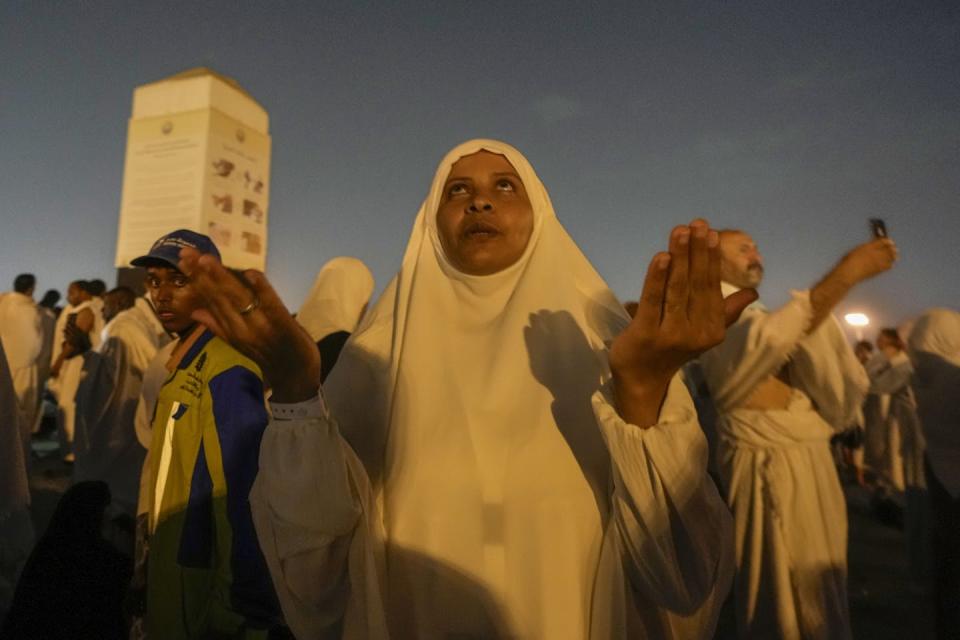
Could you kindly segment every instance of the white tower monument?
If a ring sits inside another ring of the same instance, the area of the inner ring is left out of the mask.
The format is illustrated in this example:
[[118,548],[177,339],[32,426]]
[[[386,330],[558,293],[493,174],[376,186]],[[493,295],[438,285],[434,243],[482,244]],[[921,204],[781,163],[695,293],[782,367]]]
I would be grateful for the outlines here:
[[227,266],[240,269],[253,268],[265,270],[266,262],[271,139],[268,132],[268,115],[264,108],[233,80],[205,68],[195,68],[134,89],[132,115],[129,122],[115,266],[128,268],[130,260],[147,252],[153,241],[163,234],[181,227],[209,235],[216,243]]

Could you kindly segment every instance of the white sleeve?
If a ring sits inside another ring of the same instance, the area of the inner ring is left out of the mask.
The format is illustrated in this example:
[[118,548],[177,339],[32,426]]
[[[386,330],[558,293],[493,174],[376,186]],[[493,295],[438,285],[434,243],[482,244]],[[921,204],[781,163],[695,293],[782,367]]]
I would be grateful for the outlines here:
[[258,475],[249,497],[257,534],[287,623],[299,639],[325,637],[342,624],[345,637],[385,637],[386,629],[382,603],[382,546],[376,531],[378,520],[374,514],[375,505],[362,465],[339,434],[335,422],[325,416],[270,421],[261,444]]
[[624,567],[636,591],[648,601],[677,613],[690,614],[708,605],[716,607],[710,616],[714,619],[733,578],[733,525],[731,515],[706,471],[708,451],[691,399],[682,381],[677,375],[672,381],[657,424],[647,429],[626,423],[616,411],[610,399],[609,386],[593,396],[594,411],[611,455],[614,481],[612,501],[614,524],[621,542]]
[[738,406],[746,399],[759,383],[780,370],[789,359],[805,335],[813,317],[808,291],[793,291],[791,301],[778,309],[769,313],[751,309],[745,311],[738,322],[728,328],[723,342],[700,356],[700,361],[714,402],[721,411]]
[[792,383],[809,397],[824,420],[838,430],[845,429],[855,423],[869,386],[869,381],[866,371],[857,359],[836,318],[830,315],[813,331],[802,340],[791,359],[789,372]]

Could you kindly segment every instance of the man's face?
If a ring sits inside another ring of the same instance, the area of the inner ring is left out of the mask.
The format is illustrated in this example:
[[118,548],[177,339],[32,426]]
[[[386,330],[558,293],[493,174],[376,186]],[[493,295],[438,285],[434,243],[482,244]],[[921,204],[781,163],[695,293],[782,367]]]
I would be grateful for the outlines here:
[[721,234],[720,247],[722,259],[721,266],[721,276],[723,280],[740,288],[756,288],[762,280],[764,271],[763,264],[763,259],[755,243],[749,235],[739,232],[729,232]]
[[119,296],[107,294],[103,298],[103,302],[102,315],[105,324],[109,322],[120,312],[120,303],[118,297]]
[[188,277],[178,270],[171,267],[152,266],[147,268],[146,285],[147,290],[156,309],[158,318],[166,331],[173,333],[181,334],[196,323],[191,318],[191,313],[200,307],[200,298],[191,285]]
[[76,284],[70,284],[67,291],[67,300],[70,305],[75,306],[80,304],[85,298],[85,293],[81,287]]
[[894,354],[900,351],[898,343],[893,339],[882,333],[878,335],[876,342],[876,347],[881,351],[888,354]]
[[533,211],[523,184],[510,162],[502,155],[481,151],[461,158],[455,163],[445,184],[436,219],[438,232],[444,252],[452,265],[462,272],[473,275],[490,275],[513,265],[523,255],[533,229]]

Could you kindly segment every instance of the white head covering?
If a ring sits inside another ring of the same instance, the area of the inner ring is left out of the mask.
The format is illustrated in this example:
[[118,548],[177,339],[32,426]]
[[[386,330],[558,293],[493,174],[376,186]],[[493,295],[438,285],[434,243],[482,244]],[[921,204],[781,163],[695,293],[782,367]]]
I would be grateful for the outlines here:
[[909,334],[908,341],[909,350],[913,353],[922,352],[934,354],[955,365],[960,367],[960,312],[944,308],[935,308],[927,311],[915,321]]
[[315,342],[331,334],[342,331],[353,333],[357,326],[373,292],[374,278],[364,263],[358,259],[350,257],[337,257],[326,263],[318,273],[311,289],[297,315],[297,320],[307,331]]
[[[415,222],[399,272],[348,343],[325,386],[328,403],[344,435],[364,463],[379,494],[386,529],[392,612],[423,629],[437,629],[422,616],[475,617],[478,612],[454,610],[466,600],[445,593],[438,567],[477,582],[503,606],[515,629],[528,630],[584,594],[563,591],[593,567],[608,506],[609,459],[589,399],[609,374],[605,347],[630,321],[619,302],[557,220],[547,192],[526,159],[514,147],[492,140],[473,140],[455,147],[441,162]],[[534,224],[527,248],[517,263],[493,275],[475,276],[457,271],[446,258],[437,233],[436,215],[451,167],[458,159],[483,150],[506,156],[523,182],[533,210]]]

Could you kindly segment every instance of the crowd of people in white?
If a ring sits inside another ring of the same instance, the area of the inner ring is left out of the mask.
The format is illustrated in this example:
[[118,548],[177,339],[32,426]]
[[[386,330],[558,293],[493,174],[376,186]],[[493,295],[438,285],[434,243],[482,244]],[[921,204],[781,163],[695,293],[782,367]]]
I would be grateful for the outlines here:
[[[456,147],[442,160],[413,226],[398,273],[374,302],[372,276],[357,259],[332,260],[295,316],[286,309],[262,273],[232,274],[215,256],[185,248],[174,268],[198,299],[192,318],[262,370],[270,419],[258,447],[258,466],[248,505],[282,615],[262,637],[343,638],[712,638],[724,600],[731,597],[741,638],[852,638],[847,592],[847,512],[834,443],[840,441],[856,479],[901,505],[914,581],[933,585],[942,638],[957,630],[960,590],[960,312],[933,308],[899,329],[882,329],[875,343],[852,346],[831,312],[854,286],[895,266],[895,243],[880,237],[854,247],[814,283],[778,309],[768,309],[755,294],[764,274],[764,258],[747,230],[713,229],[701,218],[673,229],[665,250],[651,258],[638,301],[623,306],[562,226],[545,189],[524,155],[502,141],[473,140]],[[35,303],[35,277],[23,273],[0,301],[0,619],[15,603],[15,587],[35,542],[29,515],[31,438],[41,427],[45,395],[54,399],[61,454],[75,482],[104,481],[110,490],[112,514],[143,515],[142,470],[157,441],[156,407],[188,330],[172,331],[149,297],[84,281],[71,282],[63,310],[52,294]]]

